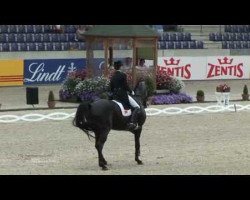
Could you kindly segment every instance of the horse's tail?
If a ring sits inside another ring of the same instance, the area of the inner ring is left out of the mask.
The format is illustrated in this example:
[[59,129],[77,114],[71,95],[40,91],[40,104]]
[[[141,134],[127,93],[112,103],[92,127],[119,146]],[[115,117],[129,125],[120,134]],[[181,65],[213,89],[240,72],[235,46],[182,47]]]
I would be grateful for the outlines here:
[[89,127],[89,123],[88,123],[86,118],[89,113],[90,113],[90,109],[91,105],[88,103],[82,103],[82,105],[81,103],[77,109],[75,117],[73,121],[73,124],[74,126],[79,128],[84,131],[87,135],[90,140],[90,137],[95,138],[95,137],[90,134],[89,135],[89,131],[91,131],[91,128]]

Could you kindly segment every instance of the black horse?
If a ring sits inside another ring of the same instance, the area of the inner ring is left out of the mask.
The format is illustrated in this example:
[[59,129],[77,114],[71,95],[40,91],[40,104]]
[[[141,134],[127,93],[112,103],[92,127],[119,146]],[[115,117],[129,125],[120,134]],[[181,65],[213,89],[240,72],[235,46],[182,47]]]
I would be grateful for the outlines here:
[[[73,125],[79,128],[85,132],[89,138],[91,137],[95,138],[95,146],[98,153],[98,157],[99,165],[103,170],[107,170],[107,162],[103,156],[102,151],[104,144],[111,129],[116,130],[123,131],[127,131],[127,124],[130,120],[130,116],[126,117],[123,116],[119,106],[111,100],[101,99],[91,103],[84,103],[80,104],[77,110],[75,117],[73,121]],[[140,153],[140,138],[142,130],[142,127],[145,122],[146,118],[146,113],[144,109],[142,102],[146,89],[146,84],[138,84],[135,90],[136,95],[132,97],[137,101],[140,106],[140,112],[138,116],[138,128],[133,131],[129,131],[134,134],[135,144],[135,160],[139,165],[144,163],[139,159]],[[89,133],[89,132],[93,132],[94,136]],[[137,95],[141,92],[141,96]]]

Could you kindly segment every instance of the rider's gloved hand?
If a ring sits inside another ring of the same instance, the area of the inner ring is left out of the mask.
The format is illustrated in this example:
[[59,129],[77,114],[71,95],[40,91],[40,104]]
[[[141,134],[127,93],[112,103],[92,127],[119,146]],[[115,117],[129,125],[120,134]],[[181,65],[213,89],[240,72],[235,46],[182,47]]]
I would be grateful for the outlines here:
[[133,92],[132,90],[131,95],[135,95],[134,90]]

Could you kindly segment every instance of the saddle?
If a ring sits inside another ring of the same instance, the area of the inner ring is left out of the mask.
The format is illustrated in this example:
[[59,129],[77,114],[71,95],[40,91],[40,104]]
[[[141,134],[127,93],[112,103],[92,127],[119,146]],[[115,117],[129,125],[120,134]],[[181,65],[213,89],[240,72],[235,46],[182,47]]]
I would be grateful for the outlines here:
[[131,116],[132,112],[131,109],[124,109],[124,106],[122,105],[123,104],[115,100],[111,100],[114,102],[120,107],[121,111],[123,116],[126,117]]

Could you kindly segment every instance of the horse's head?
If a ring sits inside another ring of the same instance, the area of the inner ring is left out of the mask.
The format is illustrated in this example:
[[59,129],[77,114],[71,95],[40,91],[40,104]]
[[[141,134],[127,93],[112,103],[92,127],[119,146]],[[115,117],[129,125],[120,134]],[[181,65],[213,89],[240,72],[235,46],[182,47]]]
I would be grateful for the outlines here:
[[147,107],[147,101],[148,95],[147,90],[147,86],[144,80],[141,81],[140,80],[134,89],[135,95],[135,100],[139,103],[138,101],[140,101],[145,108]]

